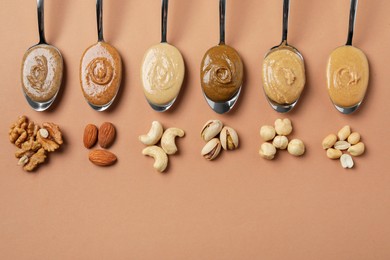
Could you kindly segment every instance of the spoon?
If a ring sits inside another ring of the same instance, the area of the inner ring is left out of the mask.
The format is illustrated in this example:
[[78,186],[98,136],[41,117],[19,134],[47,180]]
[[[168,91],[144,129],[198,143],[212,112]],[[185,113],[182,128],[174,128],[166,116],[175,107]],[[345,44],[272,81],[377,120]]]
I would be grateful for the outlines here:
[[328,93],[335,108],[340,112],[344,114],[349,114],[357,110],[363,101],[368,86],[369,76],[369,66],[367,58],[363,51],[357,48],[352,46],[352,41],[354,29],[358,0],[351,0],[348,36],[346,45],[336,48],[331,54],[328,61],[327,70],[327,77]]
[[82,57],[80,67],[80,77],[81,89],[88,104],[96,111],[104,111],[112,104],[118,92],[121,83],[122,73],[122,64],[120,55],[114,47],[104,41],[103,34],[103,0],[96,0],[98,42],[86,49]]
[[289,112],[297,103],[305,84],[306,79],[305,75],[304,60],[302,54],[294,47],[287,43],[288,25],[288,21],[290,1],[288,0],[283,0],[283,23],[282,40],[280,44],[271,48],[264,58],[263,65],[263,88],[268,101],[268,102],[275,111],[282,113]]
[[29,48],[24,55],[22,63],[22,69],[21,77],[23,93],[29,105],[36,111],[43,111],[49,108],[54,101],[58,93],[61,86],[63,73],[63,59],[59,50],[55,47],[47,43],[45,39],[44,26],[44,0],[37,0],[38,25],[39,35],[39,43]]
[[161,43],[158,44],[151,47],[146,51],[141,68],[141,79],[146,100],[155,111],[163,112],[169,109],[175,101],[181,89],[185,72],[185,67],[183,58],[179,50],[175,47],[167,43],[167,26],[168,4],[168,0],[162,0],[162,10],[161,33]]
[[223,114],[231,110],[234,106],[239,97],[241,91],[243,80],[243,64],[237,51],[233,48],[225,44],[225,22],[226,0],[220,0],[219,3],[220,29],[220,41],[218,45],[209,49],[204,56],[201,65],[201,83],[204,97],[209,106],[218,114]]

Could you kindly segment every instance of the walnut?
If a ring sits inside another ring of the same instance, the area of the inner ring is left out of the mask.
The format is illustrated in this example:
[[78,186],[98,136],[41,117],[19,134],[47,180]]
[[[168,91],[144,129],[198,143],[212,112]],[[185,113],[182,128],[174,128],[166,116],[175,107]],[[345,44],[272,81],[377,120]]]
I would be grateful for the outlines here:
[[22,143],[27,140],[28,136],[27,129],[28,124],[28,120],[26,116],[22,116],[18,118],[18,119],[15,123],[11,125],[9,132],[9,138],[10,142],[14,143],[17,147],[21,147]]
[[46,151],[42,148],[39,149],[39,150],[30,157],[28,162],[24,165],[23,169],[27,171],[33,171],[37,166],[45,161],[46,157]]
[[38,131],[37,135],[37,139],[38,141],[46,151],[51,152],[52,152],[58,149],[63,142],[62,135],[59,126],[53,123],[49,123],[47,122],[42,124],[43,129],[47,130],[49,134],[47,138],[42,137],[41,133]]
[[39,125],[36,124],[32,121],[31,120],[28,124],[27,128],[27,132],[29,140],[31,138],[32,138],[36,137],[37,133],[40,128]]
[[19,158],[20,158],[28,152],[35,152],[43,146],[36,140],[33,140],[32,138],[22,144],[20,149],[17,150],[15,154],[16,157]]
[[24,165],[24,169],[27,171],[31,171],[35,169],[39,164],[44,162],[46,157],[45,152],[45,151],[40,143],[32,138],[31,137],[28,141],[24,142],[21,146],[21,148],[16,151],[15,156],[20,159],[19,160],[18,165]]

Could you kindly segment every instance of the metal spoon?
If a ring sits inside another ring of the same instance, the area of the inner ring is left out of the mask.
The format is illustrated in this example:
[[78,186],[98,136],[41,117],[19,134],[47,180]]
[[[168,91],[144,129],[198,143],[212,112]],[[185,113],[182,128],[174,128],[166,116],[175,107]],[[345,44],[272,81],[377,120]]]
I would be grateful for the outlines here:
[[[335,80],[334,75],[330,75],[331,63],[331,58],[334,53],[339,49],[348,46],[354,52],[358,53],[360,61],[367,70],[367,78],[366,83],[363,83],[364,87],[363,92],[360,96],[361,96],[360,100],[355,104],[351,106],[345,106],[337,105],[335,101],[330,94],[331,100],[335,108],[340,112],[344,114],[349,114],[357,110],[363,101],[368,84],[369,70],[368,65],[368,61],[365,55],[361,50],[357,48],[352,46],[352,41],[354,30],[355,22],[358,0],[351,0],[350,4],[349,27],[348,32],[347,41],[345,45],[335,49],[331,54],[328,63],[328,83],[329,95],[331,86]],[[348,73],[351,75],[356,72],[354,68]],[[350,54],[350,56],[346,58],[343,62],[348,63],[348,58],[352,58]],[[349,96],[351,93],[345,93]],[[358,58],[355,55],[354,58]]]
[[[141,69],[141,79],[143,86],[146,100],[153,109],[158,112],[163,112],[169,109],[175,102],[179,93],[183,82],[185,71],[184,60],[179,50],[174,46],[167,43],[167,27],[168,5],[168,0],[162,0],[161,32],[161,43],[158,44],[151,47],[146,51]],[[154,72],[156,71],[160,71],[157,76]],[[160,82],[159,78],[164,78],[164,80]]]
[[[278,50],[287,50],[291,51],[297,55],[298,57],[302,62],[304,65],[304,60],[302,55],[296,48],[292,46],[287,43],[288,25],[288,21],[290,1],[288,0],[283,0],[283,23],[282,36],[282,40],[280,44],[271,48],[267,54],[265,55],[264,59],[269,55],[274,52]],[[292,108],[294,108],[297,103],[299,99],[299,97],[294,101],[292,103],[284,104],[277,103],[277,102],[273,100],[265,93],[266,96],[269,103],[274,110],[278,112],[283,113],[289,112]],[[265,76],[263,72],[263,82]]]
[[103,0],[96,0],[96,6],[97,22],[98,42],[86,49],[81,59],[80,74],[80,80],[82,91],[87,102],[95,111],[103,111],[110,107],[116,97],[117,94],[120,87],[122,76],[122,63],[120,55],[116,49],[111,45],[105,42],[103,36]]
[[55,47],[47,43],[45,39],[44,26],[44,0],[37,0],[38,25],[39,35],[39,42],[28,49],[24,56],[22,64],[22,91],[29,105],[36,111],[43,111],[49,108],[54,101],[58,93],[61,86],[63,73],[63,59],[59,50]]
[[[233,108],[237,101],[241,92],[242,87],[241,83],[235,94],[228,100],[221,102],[217,102],[208,97],[205,92],[204,89],[202,89],[204,97],[209,106],[217,113],[219,114],[223,114],[230,111]],[[225,22],[226,4],[226,0],[220,0],[219,3],[220,28],[220,41],[218,45],[219,46],[226,46],[228,47],[239,57],[238,53],[231,47],[227,45],[225,45]],[[205,58],[209,51],[213,49],[212,47],[207,53],[206,51]],[[242,63],[240,58],[241,67]],[[242,83],[242,78],[241,81]]]

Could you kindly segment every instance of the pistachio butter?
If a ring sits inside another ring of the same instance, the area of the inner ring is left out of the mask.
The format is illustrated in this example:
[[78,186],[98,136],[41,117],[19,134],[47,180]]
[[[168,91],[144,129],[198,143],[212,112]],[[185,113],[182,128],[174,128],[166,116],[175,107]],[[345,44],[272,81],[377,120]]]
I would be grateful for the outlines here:
[[81,86],[84,96],[89,103],[96,106],[103,106],[109,104],[115,97],[120,86],[122,74],[122,67],[120,55],[114,47],[104,42],[98,42],[87,49],[82,56],[80,68],[80,80]]
[[368,61],[364,53],[360,49],[347,45],[336,48],[331,54],[328,61],[327,70],[327,85],[329,94],[332,101],[335,105],[343,107],[352,107],[358,105],[363,100],[368,86],[369,76],[369,66]]
[[232,98],[238,91],[242,85],[243,79],[243,64],[239,55],[235,49],[227,45],[221,44],[220,45],[213,47],[207,51],[203,58],[201,65],[201,85],[207,97],[213,101],[218,102],[223,102]]
[[141,77],[144,93],[149,102],[158,105],[166,105],[175,100],[179,93],[183,82],[185,71],[185,67],[182,55],[177,48],[167,43],[162,43],[155,45],[148,49],[144,56],[141,69]]
[[276,49],[270,52],[264,59],[262,68],[263,72],[263,84],[265,92],[268,98],[279,104],[292,104],[299,98],[304,88],[306,79],[305,76],[305,72],[304,63],[302,57],[291,48],[292,47],[284,46]]

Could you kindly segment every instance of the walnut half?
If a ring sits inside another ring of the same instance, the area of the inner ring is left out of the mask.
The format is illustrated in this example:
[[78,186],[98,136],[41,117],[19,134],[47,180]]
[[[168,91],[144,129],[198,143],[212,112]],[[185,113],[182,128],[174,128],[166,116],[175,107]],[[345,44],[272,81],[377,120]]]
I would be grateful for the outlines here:
[[37,134],[37,139],[38,141],[46,151],[51,152],[52,152],[58,149],[63,142],[62,138],[62,134],[60,130],[59,126],[53,123],[47,123],[47,122],[42,124],[42,128],[47,130],[49,134],[45,139],[41,134],[39,130]]

